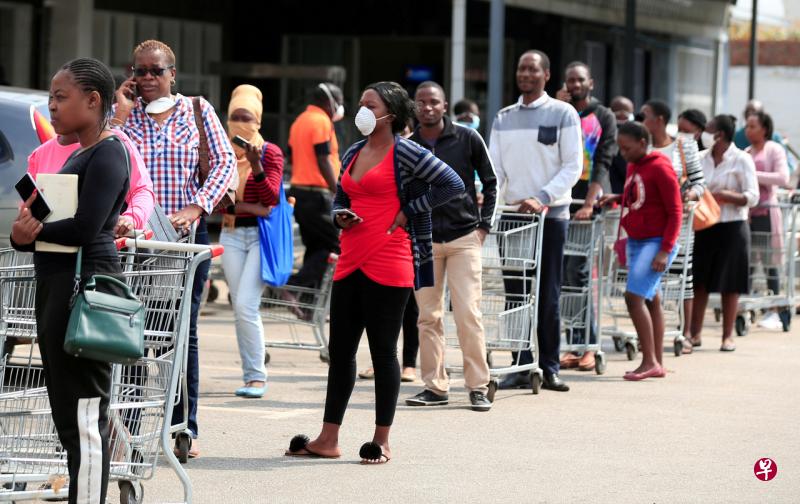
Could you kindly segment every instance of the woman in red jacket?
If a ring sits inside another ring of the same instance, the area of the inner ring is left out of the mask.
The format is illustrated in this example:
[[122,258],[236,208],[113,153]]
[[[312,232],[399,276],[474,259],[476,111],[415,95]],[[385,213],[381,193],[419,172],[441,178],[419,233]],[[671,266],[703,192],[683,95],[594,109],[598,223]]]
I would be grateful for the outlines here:
[[628,270],[628,277],[625,295],[626,305],[638,335],[643,357],[640,366],[635,370],[624,375],[625,380],[636,381],[653,377],[665,377],[662,361],[664,330],[664,321],[659,290],[662,275],[675,258],[678,250],[677,241],[680,230],[682,215],[682,203],[679,184],[670,159],[657,151],[649,152],[650,135],[642,124],[630,122],[621,125],[618,131],[619,151],[628,163],[626,182],[622,195],[610,195],[602,199],[602,205],[622,199],[623,213],[621,224],[628,236],[626,251]]

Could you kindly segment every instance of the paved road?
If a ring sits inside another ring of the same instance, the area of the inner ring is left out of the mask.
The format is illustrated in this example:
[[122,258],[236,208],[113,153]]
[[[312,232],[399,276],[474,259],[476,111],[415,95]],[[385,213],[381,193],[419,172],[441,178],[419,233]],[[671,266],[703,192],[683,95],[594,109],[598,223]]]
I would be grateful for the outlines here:
[[[624,382],[620,376],[633,365],[610,347],[608,371],[604,376],[569,371],[562,374],[573,390],[565,394],[543,391],[537,397],[525,391],[501,392],[491,413],[472,413],[458,377],[449,406],[422,410],[399,406],[393,437],[394,461],[383,467],[360,467],[357,454],[360,444],[370,438],[374,419],[371,382],[358,381],[342,432],[343,459],[333,461],[286,459],[282,454],[293,434],[317,434],[325,393],[327,368],[314,353],[273,349],[268,394],[263,400],[236,399],[231,392],[240,385],[239,358],[228,305],[212,305],[201,321],[201,399],[200,416],[202,457],[188,463],[197,503],[307,502],[312,503],[411,502],[638,503],[787,503],[800,501],[800,459],[798,390],[800,365],[800,328],[788,333],[754,330],[739,342],[735,354],[718,353],[719,324],[710,324],[703,349],[678,359],[667,353],[668,378],[637,383]],[[146,502],[169,502],[181,499],[176,477],[162,464],[153,481],[146,482]],[[780,472],[770,483],[757,480],[752,467],[764,455],[776,460]],[[286,336],[287,326],[267,325],[268,337]],[[420,384],[403,385],[400,399],[417,392]],[[366,366],[368,353],[364,342],[358,356],[360,368]]]

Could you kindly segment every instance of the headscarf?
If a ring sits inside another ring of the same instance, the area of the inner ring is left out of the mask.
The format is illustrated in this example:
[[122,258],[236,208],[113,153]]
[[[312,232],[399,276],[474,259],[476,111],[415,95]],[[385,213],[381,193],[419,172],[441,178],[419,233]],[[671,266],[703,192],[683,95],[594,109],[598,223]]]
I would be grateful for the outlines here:
[[[263,110],[261,90],[254,86],[245,84],[237,87],[233,91],[228,109],[228,117],[237,109],[247,110],[255,116],[257,123],[234,121],[227,120],[229,138],[239,135],[260,150],[265,142],[259,132]],[[252,171],[250,163],[245,155],[245,150],[234,144],[233,148],[237,157],[239,181],[239,186],[236,192],[236,201],[243,200],[246,183]],[[226,220],[231,220],[235,216],[226,216]]]

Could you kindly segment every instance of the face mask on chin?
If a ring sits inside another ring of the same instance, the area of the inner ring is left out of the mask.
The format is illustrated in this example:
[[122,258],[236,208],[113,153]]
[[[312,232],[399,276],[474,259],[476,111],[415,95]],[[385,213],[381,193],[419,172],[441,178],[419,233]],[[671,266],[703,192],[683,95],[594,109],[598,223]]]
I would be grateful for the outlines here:
[[161,97],[147,104],[145,108],[145,112],[149,114],[160,114],[174,107],[176,103],[176,101],[170,97]]

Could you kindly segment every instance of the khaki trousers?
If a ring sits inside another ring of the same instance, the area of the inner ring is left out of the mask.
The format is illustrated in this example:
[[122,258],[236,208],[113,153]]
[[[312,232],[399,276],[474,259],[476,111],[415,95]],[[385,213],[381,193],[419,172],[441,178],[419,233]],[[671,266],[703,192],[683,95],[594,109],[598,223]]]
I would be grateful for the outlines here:
[[481,285],[481,244],[478,230],[448,243],[433,243],[435,286],[416,290],[416,298],[419,309],[418,327],[419,331],[421,372],[426,388],[440,395],[446,394],[449,389],[449,379],[445,369],[445,353],[446,347],[443,314],[445,280],[449,289],[458,338],[462,353],[466,389],[486,393],[490,377],[488,368],[480,302],[482,292]]

